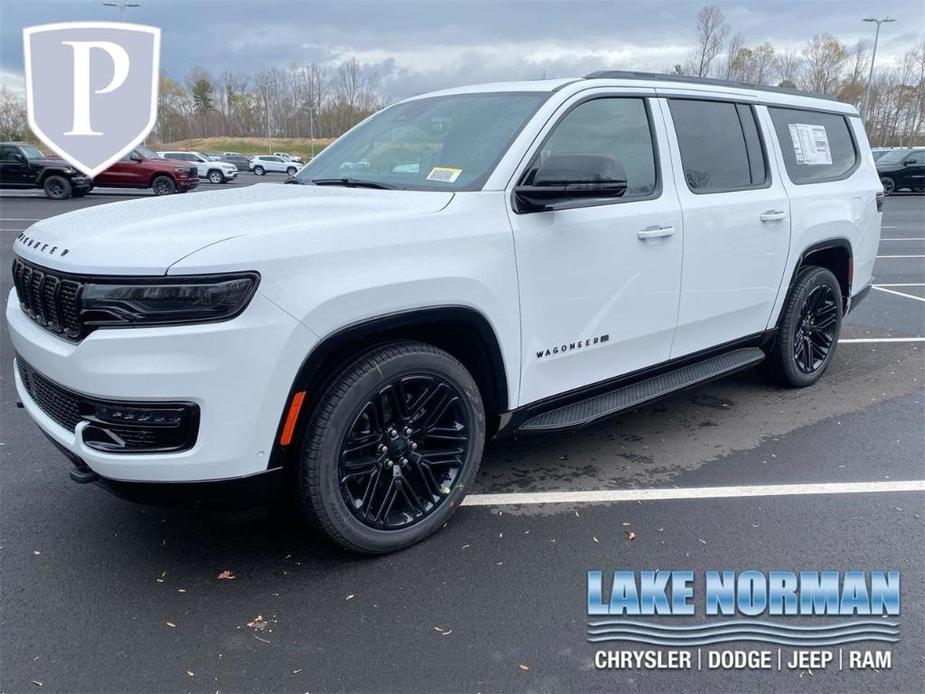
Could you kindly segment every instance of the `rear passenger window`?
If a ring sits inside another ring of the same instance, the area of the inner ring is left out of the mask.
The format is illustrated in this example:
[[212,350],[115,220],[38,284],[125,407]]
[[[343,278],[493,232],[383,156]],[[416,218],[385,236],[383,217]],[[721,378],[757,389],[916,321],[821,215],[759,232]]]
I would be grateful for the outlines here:
[[712,193],[763,186],[767,180],[767,171],[763,149],[752,107],[728,102],[681,99],[669,99],[669,105],[678,141],[685,180],[693,193]]
[[855,168],[858,159],[856,148],[845,116],[810,111],[768,107],[771,116],[789,177],[796,184],[813,183],[839,179],[847,175]]

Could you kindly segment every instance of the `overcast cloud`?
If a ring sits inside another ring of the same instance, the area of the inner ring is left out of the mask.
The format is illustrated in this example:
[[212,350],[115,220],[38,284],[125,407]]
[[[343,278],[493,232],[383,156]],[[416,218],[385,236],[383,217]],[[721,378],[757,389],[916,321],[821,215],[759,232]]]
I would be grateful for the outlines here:
[[[443,87],[497,80],[577,76],[602,68],[662,71],[684,61],[695,40],[695,16],[703,1],[671,0],[604,1],[486,0],[380,0],[325,2],[282,0],[133,0],[143,7],[126,9],[126,20],[162,27],[162,69],[179,80],[195,65],[217,74],[225,70],[250,73],[265,67],[314,62],[335,65],[353,56],[381,76],[383,91],[393,99]],[[877,64],[887,66],[925,37],[925,4],[919,0],[874,1],[810,0],[720,2],[732,30],[743,33],[749,43],[771,42],[777,49],[797,47],[816,33],[831,32],[851,45],[860,38],[873,39],[873,26],[859,21],[867,15],[888,13],[899,21],[883,26]],[[102,6],[102,0],[0,0],[0,83],[22,90],[22,27],[59,21],[118,19],[118,10]]]

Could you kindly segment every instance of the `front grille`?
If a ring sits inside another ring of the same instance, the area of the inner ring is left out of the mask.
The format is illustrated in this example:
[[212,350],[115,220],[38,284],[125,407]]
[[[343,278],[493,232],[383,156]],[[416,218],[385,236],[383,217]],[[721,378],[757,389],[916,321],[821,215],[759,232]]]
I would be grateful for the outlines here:
[[73,432],[82,420],[89,424],[82,430],[83,442],[91,448],[112,453],[176,452],[192,448],[198,435],[199,407],[191,403],[168,403],[154,402],[136,403],[97,399],[74,392],[51,381],[36,370],[17,354],[16,363],[20,378],[26,391],[39,408],[58,425]]
[[12,270],[14,283],[22,310],[34,321],[47,330],[71,340],[80,339],[82,331],[79,302],[84,282],[78,278],[30,264],[15,258]]
[[16,361],[20,377],[27,392],[42,411],[63,428],[73,431],[81,420],[80,397],[45,378],[17,355]]

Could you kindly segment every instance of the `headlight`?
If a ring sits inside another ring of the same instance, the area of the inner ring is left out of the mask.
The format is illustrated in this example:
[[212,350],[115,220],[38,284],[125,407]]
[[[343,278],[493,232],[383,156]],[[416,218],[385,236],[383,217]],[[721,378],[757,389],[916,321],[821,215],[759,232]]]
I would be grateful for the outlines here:
[[231,319],[241,313],[247,305],[255,292],[259,279],[256,273],[245,274],[151,278],[113,282],[87,283],[81,294],[81,318],[85,326],[142,327],[157,325],[207,322]]
[[67,167],[63,169],[63,173],[64,173],[68,175],[72,175],[77,173],[76,169],[72,167]]
[[180,173],[184,174],[188,173],[188,169],[185,167],[177,167],[174,169],[176,173]]

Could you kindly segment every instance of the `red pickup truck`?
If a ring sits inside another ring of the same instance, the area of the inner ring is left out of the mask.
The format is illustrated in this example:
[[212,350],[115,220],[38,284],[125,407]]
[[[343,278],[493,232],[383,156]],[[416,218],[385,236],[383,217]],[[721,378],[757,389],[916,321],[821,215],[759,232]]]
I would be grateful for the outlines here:
[[94,178],[94,185],[104,187],[151,188],[155,196],[187,191],[198,186],[198,175],[197,168],[184,161],[159,158],[155,152],[143,147],[138,147],[126,155],[122,159]]

